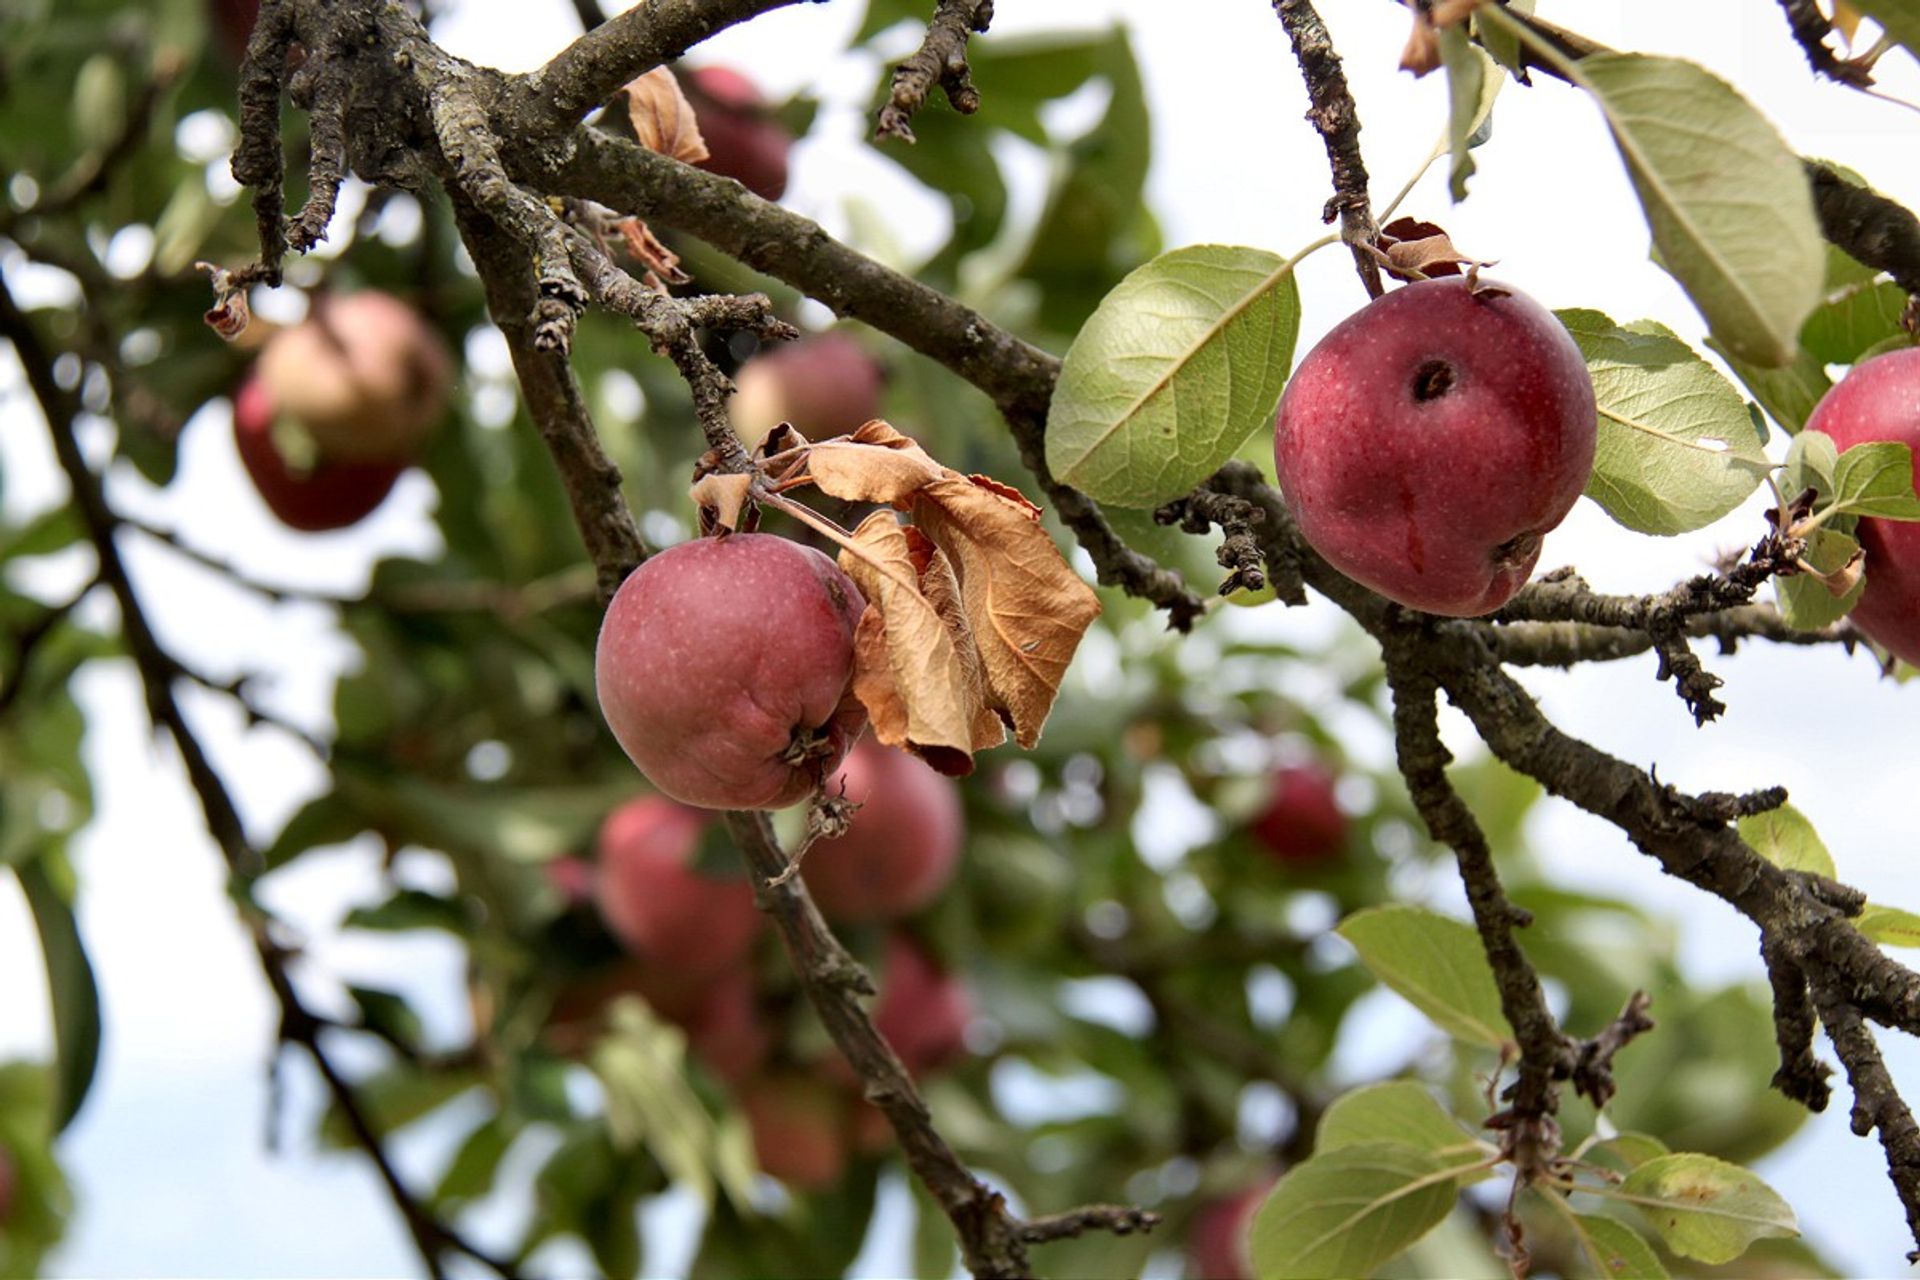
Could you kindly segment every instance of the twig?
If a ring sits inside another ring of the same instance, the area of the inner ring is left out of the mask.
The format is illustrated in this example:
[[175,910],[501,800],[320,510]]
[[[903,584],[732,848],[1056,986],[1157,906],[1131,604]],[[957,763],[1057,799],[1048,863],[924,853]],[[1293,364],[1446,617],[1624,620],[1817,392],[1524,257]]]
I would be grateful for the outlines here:
[[889,100],[880,111],[875,132],[877,138],[894,137],[911,144],[916,140],[909,124],[936,83],[944,90],[952,107],[962,115],[977,112],[981,99],[971,80],[966,54],[970,33],[986,33],[993,18],[993,0],[938,0],[924,40],[914,54],[893,69]]
[[1604,1106],[1617,1090],[1611,1073],[1614,1056],[1640,1035],[1654,1029],[1656,1024],[1647,1012],[1651,1005],[1651,997],[1644,991],[1635,991],[1612,1022],[1597,1035],[1579,1043],[1571,1079],[1577,1091],[1592,1100],[1596,1106]]
[[1593,592],[1582,579],[1568,572],[1551,574],[1527,586],[1493,616],[1496,622],[1570,622],[1638,630],[1646,635],[1661,659],[1656,678],[1673,680],[1677,691],[1699,724],[1714,718],[1726,708],[1712,693],[1723,682],[1703,668],[1686,641],[1686,624],[1694,616],[1720,612],[1746,604],[1758,588],[1796,556],[1795,540],[1771,534],[1754,546],[1748,558],[1727,573],[1701,574],[1659,595],[1640,597],[1606,596]]
[[12,657],[4,674],[0,674],[0,715],[4,715],[21,693],[34,653],[42,642],[59,627],[101,582],[97,574],[64,602],[45,607],[26,624],[10,636]]
[[604,604],[649,552],[621,492],[621,473],[602,448],[570,362],[560,353],[539,349],[533,340],[532,281],[524,260],[515,255],[514,248],[470,202],[456,197],[453,204],[463,239],[481,277],[494,323],[503,331],[531,418],[554,459],[568,497],[574,520],[596,569],[599,598]]
[[572,4],[584,31],[592,31],[607,21],[605,13],[598,0],[572,0]]
[[121,527],[134,531],[165,546],[178,555],[244,589],[259,595],[276,604],[298,601],[341,607],[357,603],[359,598],[342,596],[302,586],[264,582],[249,576],[231,561],[185,542],[178,533],[133,516],[121,514],[117,517]]
[[1816,1059],[1813,1044],[1816,1027],[1816,1014],[1804,970],[1786,954],[1786,948],[1774,940],[1763,940],[1762,951],[1773,996],[1773,1018],[1780,1065],[1771,1082],[1776,1089],[1815,1112],[1823,1111],[1830,1100],[1831,1090],[1828,1080],[1832,1068]]
[[[12,343],[43,414],[58,463],[65,475],[99,561],[99,577],[118,603],[123,637],[140,675],[150,718],[175,744],[208,828],[234,877],[244,880],[257,874],[264,861],[247,836],[236,805],[179,705],[172,684],[183,668],[157,640],[118,549],[115,536],[120,521],[107,502],[99,479],[86,463],[73,430],[77,406],[56,380],[52,356],[0,277],[0,334]],[[359,1143],[375,1164],[431,1275],[444,1276],[443,1254],[463,1253],[505,1277],[512,1274],[511,1265],[482,1252],[440,1222],[401,1181],[349,1082],[339,1072],[319,1042],[317,1026],[301,1004],[286,968],[286,952],[270,935],[270,923],[254,906],[242,905],[242,919],[251,936],[265,976],[280,1006],[282,1039],[300,1045],[317,1068]]]
[[506,80],[497,103],[505,119],[500,132],[526,145],[545,148],[562,139],[590,112],[639,75],[682,56],[690,48],[722,30],[769,11],[812,0],[650,0],[594,26],[538,70]]
[[1795,39],[1805,54],[1814,72],[1855,88],[1864,89],[1874,84],[1870,62],[1840,58],[1826,43],[1832,32],[1831,23],[1819,10],[1813,0],[1778,0]]
[[[1567,621],[1509,623],[1489,632],[1485,639],[1499,661],[1508,665],[1570,667],[1587,662],[1619,660],[1644,653],[1655,647],[1652,637],[1642,630]],[[1683,630],[1688,637],[1718,640],[1721,654],[1733,653],[1742,640],[1755,639],[1795,646],[1842,645],[1850,650],[1862,640],[1857,630],[1845,622],[1814,632],[1790,627],[1771,604],[1754,603],[1687,617]]]
[[979,1279],[1028,1276],[1026,1246],[1098,1229],[1125,1234],[1157,1225],[1158,1215],[1134,1208],[1088,1206],[1026,1224],[1011,1214],[1002,1195],[974,1177],[936,1128],[913,1081],[858,999],[873,992],[868,976],[835,938],[798,878],[781,879],[790,862],[775,838],[765,813],[728,813],[726,825],[747,862],[758,901],[778,926],[799,982],[832,1039],[864,1085],[866,1098],[880,1108],[894,1129],[907,1163],[953,1224],[967,1269]]
[[[1388,682],[1392,691],[1398,764],[1415,804],[1434,838],[1453,849],[1480,939],[1493,971],[1503,1010],[1520,1049],[1517,1078],[1501,1095],[1512,1104],[1498,1126],[1505,1132],[1504,1150],[1524,1183],[1550,1173],[1561,1149],[1556,1081],[1570,1077],[1578,1060],[1577,1049],[1550,1012],[1538,975],[1514,936],[1515,929],[1531,923],[1531,916],[1506,898],[1488,842],[1472,813],[1446,779],[1445,768],[1452,758],[1440,739],[1435,681],[1417,667],[1416,633],[1398,633],[1386,648]],[[1603,1067],[1587,1082],[1612,1090]]]
[[1379,298],[1384,291],[1373,247],[1380,236],[1370,206],[1367,173],[1359,146],[1360,124],[1352,95],[1327,29],[1310,0],[1273,0],[1273,6],[1286,31],[1309,92],[1310,108],[1306,117],[1321,135],[1328,155],[1335,194],[1324,207],[1323,222],[1341,221],[1342,239],[1349,245],[1359,276],[1370,298]]
[[[1203,485],[1193,493],[1155,510],[1154,521],[1164,525],[1178,524],[1185,532],[1205,536],[1217,524],[1225,536],[1215,556],[1219,564],[1230,572],[1217,590],[1222,597],[1236,590],[1261,591],[1267,584],[1263,552],[1256,532],[1264,517],[1260,509],[1243,500],[1211,491]],[[1291,605],[1306,604],[1304,587],[1296,577],[1276,584],[1277,595]]]
[[[1849,1123],[1858,1137],[1877,1131],[1887,1162],[1889,1175],[1903,1204],[1911,1235],[1920,1242],[1920,1127],[1896,1088],[1874,1038],[1851,1002],[1824,982],[1814,988],[1814,996],[1822,1022],[1846,1071],[1855,1097]],[[1920,1262],[1920,1247],[1907,1253],[1908,1263]]]
[[1846,180],[1824,163],[1807,159],[1802,162],[1811,184],[1822,233],[1828,240],[1865,265],[1887,273],[1910,295],[1920,296],[1920,219],[1900,204],[1865,187]]

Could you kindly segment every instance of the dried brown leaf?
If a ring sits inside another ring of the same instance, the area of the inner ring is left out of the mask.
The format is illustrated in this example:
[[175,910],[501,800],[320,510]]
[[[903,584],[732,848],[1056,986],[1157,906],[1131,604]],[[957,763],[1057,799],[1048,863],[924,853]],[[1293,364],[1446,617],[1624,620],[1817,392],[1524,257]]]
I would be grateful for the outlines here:
[[945,556],[916,531],[905,529],[889,511],[871,514],[852,534],[852,545],[843,547],[839,563],[860,588],[868,603],[856,632],[854,692],[867,709],[874,732],[882,743],[914,749],[936,769],[955,777],[972,771],[972,754],[1003,741],[1005,733],[988,702],[979,656],[967,628],[967,615],[951,603],[958,591]]
[[689,164],[697,164],[708,159],[710,154],[699,129],[694,110],[683,92],[676,76],[663,65],[647,72],[625,86],[628,113],[638,141],[648,149]]
[[1070,569],[1040,522],[1038,509],[1015,491],[984,477],[967,477],[948,471],[918,494],[912,508],[916,524],[948,555],[956,570],[964,609],[979,651],[991,705],[1011,727],[1022,747],[1035,745],[1081,637],[1101,610],[1096,594]]
[[1474,260],[1460,254],[1443,227],[1404,216],[1382,228],[1380,241],[1386,260],[1384,265],[1390,274],[1401,280],[1410,280],[1447,275],[1459,275],[1463,266],[1474,264]]
[[691,486],[690,497],[701,513],[703,531],[710,525],[732,530],[739,529],[743,510],[748,504],[753,477],[744,473],[715,473],[702,476]]
[[912,440],[877,418],[863,425],[850,435],[816,443],[808,449],[808,471],[814,483],[825,493],[849,501],[884,503],[905,509],[920,490],[949,472]]

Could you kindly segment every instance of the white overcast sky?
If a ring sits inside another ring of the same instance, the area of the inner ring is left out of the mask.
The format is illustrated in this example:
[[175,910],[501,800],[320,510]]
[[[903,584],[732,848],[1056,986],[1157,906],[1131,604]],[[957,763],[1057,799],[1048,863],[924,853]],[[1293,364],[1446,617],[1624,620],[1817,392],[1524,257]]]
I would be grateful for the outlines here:
[[[169,751],[153,748],[130,670],[98,665],[76,691],[87,711],[101,816],[79,843],[84,926],[104,987],[108,1020],[102,1079],[62,1148],[82,1202],[55,1275],[384,1276],[416,1269],[400,1227],[363,1160],[310,1152],[311,1081],[294,1070],[280,1156],[266,1153],[265,1061],[273,1020],[251,956],[224,903],[220,864]],[[1920,909],[1920,879],[1910,873],[1920,757],[1912,745],[1920,682],[1898,688],[1837,653],[1751,646],[1735,658],[1708,657],[1731,711],[1716,725],[1697,731],[1668,687],[1653,682],[1651,658],[1527,680],[1560,724],[1690,790],[1786,784],[1833,848],[1843,875],[1879,899]],[[1320,234],[1327,169],[1283,34],[1265,0],[1000,0],[992,39],[1067,24],[1128,23],[1145,70],[1155,129],[1151,196],[1171,245],[1217,240],[1289,251]],[[1547,304],[1662,320],[1697,345],[1703,326],[1678,289],[1647,260],[1645,226],[1595,111],[1577,92],[1544,80],[1537,90],[1507,89],[1467,204],[1450,210],[1438,172],[1418,189],[1407,210],[1446,223],[1458,243]],[[1775,6],[1762,0],[1540,2],[1542,13],[1615,46],[1697,58],[1742,89],[1802,152],[1846,162],[1911,207],[1920,207],[1920,114],[1813,81]],[[115,475],[114,500],[233,555],[262,577],[356,589],[376,556],[433,547],[430,486],[413,477],[367,526],[338,537],[305,540],[277,528],[245,491],[217,406],[186,432],[183,479],[165,494]],[[912,248],[912,221],[933,212],[857,140],[876,65],[832,56],[859,7],[839,3],[786,9],[697,53],[748,68],[777,92],[810,86],[829,102],[824,136],[799,153],[789,204],[844,231],[843,199],[857,192],[898,211],[896,233]],[[356,658],[316,607],[267,607],[143,547],[131,559],[164,639],[202,668],[275,672],[274,707],[324,731],[332,676]],[[1856,1275],[1895,1275],[1908,1242],[1876,1148],[1847,1133],[1845,1089],[1833,1108],[1762,1168],[1795,1205],[1810,1236]],[[1565,879],[1633,893],[1679,919],[1692,970],[1719,980],[1759,977],[1754,932],[1728,909],[1660,876],[1610,829],[1551,802],[1537,816],[1534,840]],[[1405,22],[1384,0],[1323,0],[1366,124],[1362,139],[1377,193],[1390,193],[1419,164],[1445,120],[1442,78],[1417,82],[1394,70]],[[1603,590],[1659,590],[1759,530],[1752,508],[1699,535],[1664,542],[1627,534],[1586,502],[1547,543],[1542,568],[1574,561]],[[190,705],[261,838],[322,784],[321,770],[288,739],[244,727],[218,698],[192,698]],[[316,930],[316,960],[330,973],[392,979],[395,949],[327,937],[343,906],[375,893],[366,849],[348,848],[278,879],[272,903]],[[466,0],[438,29],[454,52],[514,71],[537,65],[576,31],[566,0]],[[61,488],[10,357],[0,357],[0,451],[10,516],[61,501]],[[1362,300],[1346,258],[1330,251],[1304,265],[1302,350]],[[450,1035],[457,1021],[458,955],[429,941],[404,944],[405,972]],[[46,1000],[36,982],[0,981],[0,1059],[46,1047]],[[0,892],[0,974],[36,972],[29,920],[10,888]],[[1422,1033],[1417,1017],[1384,995],[1366,1004],[1366,1041],[1379,1045]],[[1332,624],[1329,604],[1266,610],[1235,623],[1316,636]],[[424,1177],[445,1156],[443,1133],[400,1145],[404,1168]],[[1894,53],[1882,81],[1893,95],[1920,102],[1920,73]],[[1890,1041],[1889,1059],[1909,1090],[1920,1090],[1920,1052]],[[1354,742],[1360,758],[1383,763],[1390,747],[1377,732]],[[77,558],[38,581],[51,594],[84,570]],[[864,1260],[876,1275],[904,1265],[881,1248]],[[515,1224],[494,1214],[482,1233],[503,1240]],[[672,1250],[650,1257],[650,1273],[674,1269]],[[1471,736],[1455,718],[1448,735],[1463,751]]]

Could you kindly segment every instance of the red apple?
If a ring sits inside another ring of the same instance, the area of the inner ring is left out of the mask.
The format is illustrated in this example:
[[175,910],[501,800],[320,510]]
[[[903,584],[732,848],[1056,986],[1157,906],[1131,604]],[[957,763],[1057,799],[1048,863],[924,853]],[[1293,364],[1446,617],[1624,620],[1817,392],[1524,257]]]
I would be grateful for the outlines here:
[[830,775],[865,726],[865,712],[851,691],[854,629],[865,602],[854,584],[825,554],[771,534],[736,534],[681,543],[652,557],[627,578],[609,606],[598,640],[594,672],[601,709],[626,754],[659,790],[685,803],[713,809],[776,809],[804,799]]
[[[1806,430],[1827,433],[1841,451],[1865,443],[1883,441],[1903,443],[1914,451],[1916,488],[1920,490],[1920,347],[1888,352],[1857,365],[1821,401],[1804,425]],[[1920,665],[1920,524],[1864,517],[1856,533],[1865,552],[1865,587],[1850,617],[1862,632],[1903,660]]]
[[689,1051],[723,1081],[734,1085],[750,1075],[763,1064],[772,1046],[773,1036],[758,1008],[757,991],[751,972],[744,969],[716,978],[695,1010],[681,1024],[687,1033]]
[[705,989],[706,980],[742,966],[763,922],[745,876],[720,878],[706,874],[693,864],[713,817],[658,796],[644,796],[619,807],[603,824],[598,843],[597,903],[608,928],[632,951],[675,981]]
[[1596,421],[1593,387],[1578,347],[1550,312],[1507,286],[1457,277],[1412,283],[1387,294],[1338,325],[1307,355],[1289,381],[1276,418],[1275,459],[1282,495],[1305,540],[1342,574],[1403,605],[1446,616],[1479,616],[1496,610],[1523,584],[1538,558],[1544,535],[1560,523],[1585,488],[1593,463]]
[[417,458],[445,412],[453,381],[453,361],[442,338],[409,305],[388,294],[367,291],[346,295],[318,295],[308,320],[274,335],[263,348],[257,368],[276,405],[310,432],[323,458],[344,462],[411,462]]
[[728,406],[734,429],[749,448],[756,447],[776,424],[789,422],[811,441],[848,433],[870,419],[882,416],[884,375],[879,363],[848,333],[836,330],[767,349],[744,364],[735,377],[737,389]]
[[1275,1180],[1267,1178],[1239,1192],[1210,1201],[1196,1212],[1188,1228],[1186,1280],[1255,1280],[1250,1247],[1250,1229],[1255,1215],[1270,1191]]
[[1337,857],[1345,846],[1347,819],[1335,800],[1335,775],[1319,763],[1283,767],[1274,772],[1268,804],[1253,821],[1252,829],[1260,844],[1284,865],[1322,862]]
[[237,66],[244,56],[258,13],[260,0],[208,0],[208,15],[224,49],[233,64]]
[[963,827],[962,805],[954,783],[911,754],[863,738],[828,785],[829,794],[843,794],[860,805],[846,834],[816,843],[805,855],[802,874],[816,902],[831,920],[853,922],[892,919],[911,914],[928,904],[951,880],[960,853]]
[[742,73],[724,66],[710,66],[694,70],[686,76],[683,87],[694,108],[699,128],[710,154],[700,167],[741,182],[748,190],[765,199],[778,201],[786,189],[792,135],[769,111],[757,86]]
[[757,1159],[763,1171],[800,1190],[819,1190],[837,1183],[845,1170],[847,1100],[840,1088],[815,1076],[786,1074],[765,1076],[749,1081],[740,1089],[739,1100],[750,1125]]
[[873,1016],[875,1025],[911,1074],[918,1076],[936,1071],[966,1054],[965,1031],[974,1014],[973,1002],[963,981],[941,969],[919,945],[903,934],[889,936]]
[[277,415],[270,394],[259,378],[249,374],[235,394],[233,413],[234,438],[239,457],[264,503],[281,522],[300,532],[318,532],[340,529],[358,522],[378,507],[391,490],[405,466],[388,463],[344,462],[319,459],[308,470],[295,470],[281,454],[272,434]]
[[594,895],[596,876],[594,865],[583,857],[565,856],[546,862],[542,869],[544,878],[569,908],[590,902]]

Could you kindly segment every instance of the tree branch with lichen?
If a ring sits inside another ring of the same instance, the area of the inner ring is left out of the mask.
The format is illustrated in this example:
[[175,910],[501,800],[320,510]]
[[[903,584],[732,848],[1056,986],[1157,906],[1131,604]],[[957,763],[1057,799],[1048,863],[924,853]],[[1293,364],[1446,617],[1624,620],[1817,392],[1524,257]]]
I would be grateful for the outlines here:
[[950,103],[961,115],[977,112],[981,99],[972,82],[966,54],[971,33],[986,33],[993,18],[993,0],[937,0],[936,9],[920,47],[892,71],[889,99],[879,113],[874,136],[881,138],[893,137],[912,144],[915,140],[909,123],[937,84],[945,93]]

